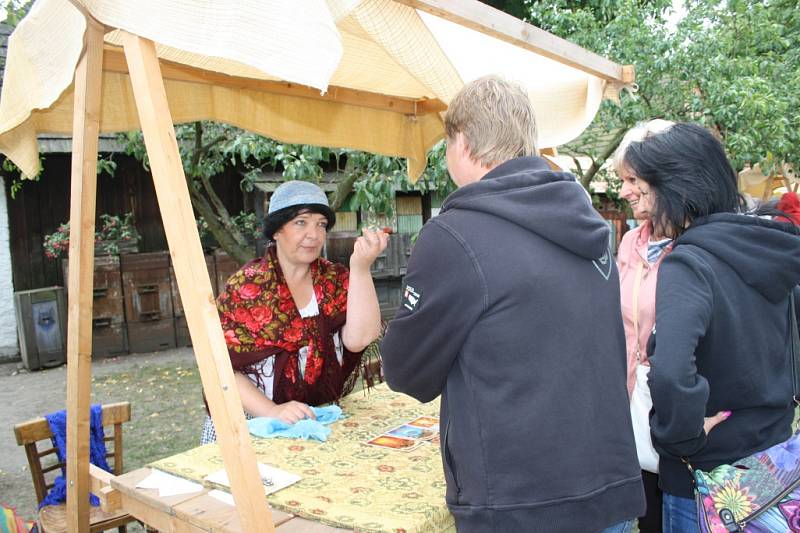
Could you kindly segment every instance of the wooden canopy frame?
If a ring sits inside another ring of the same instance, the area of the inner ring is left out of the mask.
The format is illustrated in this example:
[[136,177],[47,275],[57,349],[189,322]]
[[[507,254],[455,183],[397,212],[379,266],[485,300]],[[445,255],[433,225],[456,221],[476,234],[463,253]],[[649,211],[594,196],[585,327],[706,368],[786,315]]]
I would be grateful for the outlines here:
[[[294,84],[237,78],[158,60],[154,42],[123,31],[123,48],[104,46],[104,33],[110,30],[95,19],[77,1],[71,0],[87,19],[84,47],[75,71],[70,216],[68,335],[67,432],[67,496],[68,532],[89,532],[89,501],[86,494],[108,483],[108,475],[89,467],[89,412],[91,376],[94,240],[96,208],[96,169],[101,103],[102,70],[129,74],[150,163],[159,207],[204,389],[242,527],[247,532],[273,532],[274,527],[264,494],[217,312],[198,234],[163,80],[175,79],[241,88],[253,88],[281,94],[334,100],[413,115],[444,111],[446,107],[440,100],[413,100],[332,87],[326,95]],[[616,83],[633,82],[633,67],[623,67],[474,0],[399,0],[404,4],[453,21]]]

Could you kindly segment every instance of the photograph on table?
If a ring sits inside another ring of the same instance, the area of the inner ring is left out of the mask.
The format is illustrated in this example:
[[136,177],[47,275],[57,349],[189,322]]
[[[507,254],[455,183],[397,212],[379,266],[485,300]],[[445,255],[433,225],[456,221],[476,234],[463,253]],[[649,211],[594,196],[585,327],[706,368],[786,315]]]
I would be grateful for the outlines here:
[[412,451],[420,445],[420,441],[406,438],[387,435],[381,435],[366,442],[367,445],[388,449],[406,452]]
[[438,435],[438,429],[415,426],[408,424],[404,424],[385,433],[388,435],[412,439],[423,440],[430,440],[434,438]]

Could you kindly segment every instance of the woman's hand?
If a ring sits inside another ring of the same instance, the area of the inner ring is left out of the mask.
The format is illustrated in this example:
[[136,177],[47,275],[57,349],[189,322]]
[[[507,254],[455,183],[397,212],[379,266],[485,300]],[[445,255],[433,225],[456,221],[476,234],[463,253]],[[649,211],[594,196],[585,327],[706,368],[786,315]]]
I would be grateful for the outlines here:
[[704,420],[704,430],[707,436],[711,430],[717,425],[722,422],[728,419],[732,415],[731,411],[721,411],[710,417],[706,417]]
[[363,235],[357,238],[354,245],[354,250],[350,260],[350,270],[368,270],[377,257],[388,246],[389,235],[381,231],[371,231],[366,228],[362,230]]
[[288,424],[293,424],[301,420],[306,418],[314,420],[316,418],[313,412],[309,406],[301,402],[295,401],[291,401],[281,404],[275,404],[268,416],[272,418],[276,418]]

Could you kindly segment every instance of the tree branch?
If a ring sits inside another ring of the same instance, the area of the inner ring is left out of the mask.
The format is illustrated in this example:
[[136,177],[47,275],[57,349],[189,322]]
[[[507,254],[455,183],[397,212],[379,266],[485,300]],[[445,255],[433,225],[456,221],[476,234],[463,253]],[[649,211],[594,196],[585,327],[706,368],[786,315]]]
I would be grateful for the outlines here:
[[612,155],[619,145],[627,132],[627,127],[622,127],[615,135],[603,151],[593,162],[581,179],[581,184],[589,191],[589,185],[594,177],[608,158]]
[[224,227],[214,210],[206,198],[197,190],[191,189],[190,193],[192,204],[198,213],[203,217],[209,228],[209,230],[223,249],[240,265],[245,263],[253,258],[255,250],[246,244],[242,244],[236,240],[228,229]]
[[[362,174],[355,169],[354,158],[348,158],[343,173],[343,178],[339,182],[335,191],[329,199],[331,208],[334,212],[340,209],[346,198],[350,195],[353,190],[353,185],[356,180]],[[338,160],[337,162],[337,170],[338,168]]]

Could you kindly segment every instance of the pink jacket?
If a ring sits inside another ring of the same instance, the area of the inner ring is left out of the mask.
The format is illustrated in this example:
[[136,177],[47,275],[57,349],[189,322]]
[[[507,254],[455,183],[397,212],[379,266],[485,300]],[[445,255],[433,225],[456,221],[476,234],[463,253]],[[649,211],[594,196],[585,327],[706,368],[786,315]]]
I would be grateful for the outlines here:
[[629,395],[633,392],[636,377],[637,355],[637,340],[633,321],[634,313],[634,289],[637,282],[637,275],[640,263],[642,268],[638,299],[638,345],[639,353],[638,362],[648,365],[646,350],[647,343],[655,323],[656,313],[655,307],[657,272],[661,262],[669,249],[652,265],[647,260],[648,243],[652,229],[650,222],[641,225],[625,234],[620,244],[617,256],[617,263],[620,277],[621,307],[626,338],[627,354],[627,383]]

